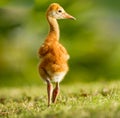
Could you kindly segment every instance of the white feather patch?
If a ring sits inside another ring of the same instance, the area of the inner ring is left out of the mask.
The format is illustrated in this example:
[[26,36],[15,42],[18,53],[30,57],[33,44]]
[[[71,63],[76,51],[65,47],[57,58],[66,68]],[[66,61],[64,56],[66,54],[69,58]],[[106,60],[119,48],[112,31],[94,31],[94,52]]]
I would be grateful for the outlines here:
[[53,82],[60,82],[64,77],[66,73],[67,72],[58,72],[60,73],[55,73],[52,78]]

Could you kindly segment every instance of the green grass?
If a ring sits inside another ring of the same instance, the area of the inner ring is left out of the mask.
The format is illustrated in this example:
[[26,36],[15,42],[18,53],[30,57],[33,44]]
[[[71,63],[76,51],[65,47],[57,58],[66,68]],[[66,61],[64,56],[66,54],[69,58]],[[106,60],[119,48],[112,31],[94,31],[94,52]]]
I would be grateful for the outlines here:
[[0,91],[0,118],[51,118],[120,118],[120,81],[115,81],[117,82],[102,82],[82,83],[77,83],[69,85],[64,85],[60,84],[61,86],[61,92],[59,96],[58,100],[56,104],[53,104],[49,107],[47,107],[46,85],[34,86],[30,87],[30,86],[25,87],[1,88]]

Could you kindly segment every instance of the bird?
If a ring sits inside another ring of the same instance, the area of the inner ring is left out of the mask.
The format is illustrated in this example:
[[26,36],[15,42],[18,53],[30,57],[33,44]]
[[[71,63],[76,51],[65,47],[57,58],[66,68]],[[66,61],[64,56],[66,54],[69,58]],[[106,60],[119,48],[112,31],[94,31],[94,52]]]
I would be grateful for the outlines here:
[[[71,19],[75,20],[75,17],[74,17],[66,12],[62,6],[61,6],[57,3],[51,3],[48,8],[46,12],[46,18],[48,22],[50,28],[47,36],[44,41],[40,47],[38,51],[38,55],[40,59],[40,62],[38,66],[39,73],[41,77],[47,84],[47,91],[48,101],[48,105],[49,107],[51,103],[56,103],[56,101],[60,92],[60,88],[59,84],[64,78],[64,77],[67,73],[69,69],[68,64],[69,57],[70,57],[67,51],[63,45],[59,42],[60,33],[59,26],[57,20],[60,19]],[[53,87],[53,82],[55,85],[54,89]]]

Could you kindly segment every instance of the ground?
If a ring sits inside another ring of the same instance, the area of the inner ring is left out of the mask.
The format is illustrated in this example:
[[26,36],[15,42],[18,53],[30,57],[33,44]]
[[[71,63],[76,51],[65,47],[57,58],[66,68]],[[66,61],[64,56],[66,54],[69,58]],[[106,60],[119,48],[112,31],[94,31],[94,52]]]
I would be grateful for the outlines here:
[[61,90],[58,100],[56,104],[51,104],[51,106],[47,108],[47,99],[46,86],[45,84],[38,86],[15,87],[2,87],[0,90],[0,118],[6,118],[4,117],[15,118],[120,118],[120,83],[119,81],[105,82],[101,81],[103,82],[78,83],[71,84],[67,85],[65,84],[63,85],[62,83],[60,84]]

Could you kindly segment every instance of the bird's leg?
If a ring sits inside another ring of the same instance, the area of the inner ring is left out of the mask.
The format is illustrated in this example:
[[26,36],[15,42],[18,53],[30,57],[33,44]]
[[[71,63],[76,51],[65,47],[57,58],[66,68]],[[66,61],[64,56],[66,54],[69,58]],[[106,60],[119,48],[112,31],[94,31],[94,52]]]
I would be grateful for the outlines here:
[[60,89],[59,85],[59,81],[58,83],[57,81],[56,86],[53,91],[52,96],[52,102],[55,103],[57,99]]
[[48,99],[48,106],[50,106],[51,102],[52,93],[53,89],[52,83],[48,80],[47,81],[47,87]]

